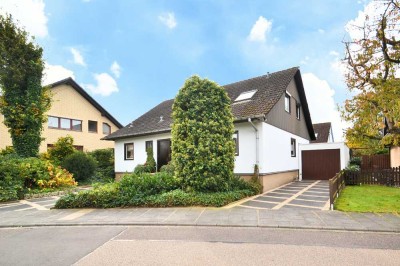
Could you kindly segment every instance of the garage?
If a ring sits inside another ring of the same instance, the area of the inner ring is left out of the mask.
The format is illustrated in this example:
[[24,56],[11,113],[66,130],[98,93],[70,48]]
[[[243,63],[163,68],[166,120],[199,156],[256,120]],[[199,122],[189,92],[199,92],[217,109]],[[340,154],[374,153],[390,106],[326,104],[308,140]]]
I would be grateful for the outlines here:
[[349,159],[349,150],[347,146],[343,143],[318,143],[314,144],[309,144],[299,145],[300,154],[299,171],[299,180],[328,180],[336,175],[339,171],[347,166]]

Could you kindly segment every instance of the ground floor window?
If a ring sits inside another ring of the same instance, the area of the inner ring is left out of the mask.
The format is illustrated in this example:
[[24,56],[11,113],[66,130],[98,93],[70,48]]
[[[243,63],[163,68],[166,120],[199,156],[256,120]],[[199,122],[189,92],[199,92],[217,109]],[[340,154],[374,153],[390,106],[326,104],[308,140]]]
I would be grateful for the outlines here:
[[296,157],[296,139],[291,138],[291,155],[292,157]]
[[234,131],[236,132],[233,135],[233,140],[235,144],[235,156],[238,156],[239,154],[239,135],[238,131]]
[[152,149],[150,150],[153,151],[153,141],[146,141],[145,144],[145,151],[147,152],[148,149]]
[[125,143],[124,146],[125,160],[133,160],[134,158],[134,143]]

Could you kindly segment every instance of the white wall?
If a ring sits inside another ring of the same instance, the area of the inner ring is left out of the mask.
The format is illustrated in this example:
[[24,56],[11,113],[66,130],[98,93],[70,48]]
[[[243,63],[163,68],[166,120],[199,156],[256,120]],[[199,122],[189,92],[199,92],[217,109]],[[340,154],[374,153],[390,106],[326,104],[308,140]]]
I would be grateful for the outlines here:
[[[235,157],[235,163],[234,174],[250,174],[254,172],[254,166],[256,163],[256,134],[254,129],[249,122],[239,123],[235,124],[235,131],[238,130],[239,146],[239,155]],[[259,131],[260,137],[262,128],[259,123],[255,124]]]
[[[309,140],[303,138],[280,129],[271,125],[267,123],[262,123],[262,142],[260,148],[261,148],[260,155],[261,153],[260,166],[260,173],[272,173],[295,170],[299,169],[299,144],[308,144]],[[291,138],[296,139],[296,157],[291,157]]]
[[[115,172],[118,173],[129,172],[133,172],[134,168],[139,164],[145,164],[147,156],[145,149],[145,142],[152,140],[153,142],[153,151],[154,157],[157,163],[157,140],[166,139],[172,138],[170,133],[165,133],[163,134],[151,135],[147,136],[130,138],[123,139],[115,141]],[[124,143],[134,143],[134,160],[125,160],[124,151]]]
[[347,167],[349,162],[350,158],[349,148],[346,146],[344,142],[337,142],[335,143],[315,143],[304,145],[300,145],[299,150],[299,180],[302,180],[302,176],[301,151],[306,150],[321,150],[336,149],[340,149],[340,168],[343,169]]

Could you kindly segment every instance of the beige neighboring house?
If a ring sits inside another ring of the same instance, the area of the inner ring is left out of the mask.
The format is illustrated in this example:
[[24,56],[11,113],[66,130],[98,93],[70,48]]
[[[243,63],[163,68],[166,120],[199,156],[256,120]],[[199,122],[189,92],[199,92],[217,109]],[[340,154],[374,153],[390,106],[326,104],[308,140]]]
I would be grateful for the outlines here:
[[[49,85],[52,92],[52,104],[51,108],[48,112],[48,122],[44,125],[42,135],[45,140],[41,143],[40,152],[44,152],[56,142],[58,138],[68,135],[74,137],[74,144],[78,150],[91,151],[96,149],[109,148],[113,148],[114,144],[109,141],[102,140],[102,138],[123,127],[119,122],[98,103],[81,87],[71,78],[68,78]],[[3,122],[4,116],[0,114],[0,149],[4,149],[8,146],[12,146],[11,138],[7,128]]]

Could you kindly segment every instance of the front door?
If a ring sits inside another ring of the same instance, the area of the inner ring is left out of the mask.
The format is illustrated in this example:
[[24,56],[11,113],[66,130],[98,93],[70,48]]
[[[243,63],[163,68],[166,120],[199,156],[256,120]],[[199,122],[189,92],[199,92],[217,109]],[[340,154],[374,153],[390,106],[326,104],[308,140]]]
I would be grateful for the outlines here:
[[164,139],[162,140],[158,140],[157,143],[157,170],[159,171],[162,166],[168,164],[168,163],[171,159],[171,140],[169,139]]

